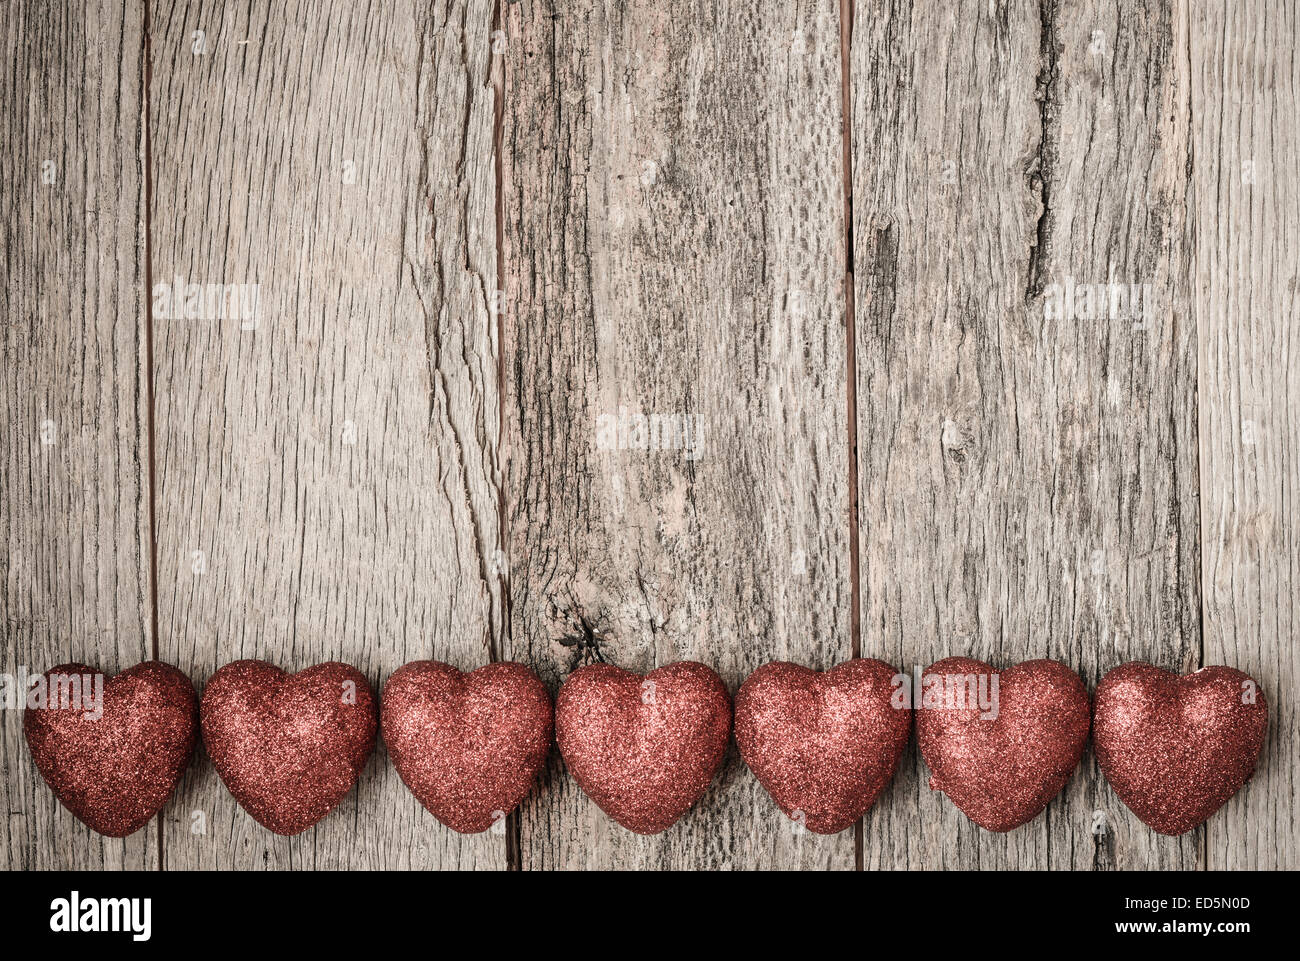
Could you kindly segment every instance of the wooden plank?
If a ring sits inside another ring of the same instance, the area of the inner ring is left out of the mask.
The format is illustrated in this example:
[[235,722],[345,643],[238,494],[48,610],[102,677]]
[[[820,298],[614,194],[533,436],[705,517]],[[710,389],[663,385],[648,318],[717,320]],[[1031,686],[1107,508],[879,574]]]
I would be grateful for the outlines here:
[[1300,313],[1295,241],[1300,234],[1300,65],[1295,56],[1300,24],[1295,5],[1258,2],[1227,5],[1193,4],[1190,33],[1195,229],[1194,307],[1199,329],[1199,394],[1205,623],[1204,663],[1235,666],[1259,681],[1270,708],[1270,731],[1262,762],[1253,780],[1207,823],[1207,866],[1212,869],[1296,869],[1300,864],[1295,785],[1299,772],[1300,723],[1293,694],[1300,682],[1300,571],[1300,510],[1294,493],[1300,488]]
[[[503,143],[506,393],[513,658],[533,663],[554,690],[586,653],[639,672],[684,658],[717,668],[733,692],[745,675],[766,661],[785,658],[823,669],[851,656],[843,265],[839,29],[835,5],[795,2],[564,4],[527,0],[507,6]],[[542,792],[521,813],[518,841],[522,868],[853,867],[853,831],[828,838],[796,834],[733,751],[708,796],[667,832],[649,839],[631,834],[604,816],[554,761]],[[675,419],[699,444],[689,451],[608,435],[622,413]]]
[[[1182,25],[1170,3],[1120,16],[1100,4],[891,4],[861,1],[856,6],[853,42],[854,218],[863,652],[923,666],[947,655],[969,655],[1001,665],[1050,656],[1077,668],[1091,688],[1111,665],[1142,658],[1170,668],[1194,668],[1199,653],[1195,350],[1185,282],[1186,86]],[[899,773],[892,800],[867,818],[865,845],[867,866],[902,868],[1165,868],[1197,866],[1197,834],[1174,840],[1154,835],[1123,807],[1101,778],[1089,753],[1065,792],[1035,821],[1003,836],[980,830],[928,785],[921,759]],[[1077,285],[1148,284],[1153,296],[1150,319],[1116,310],[1093,318],[1060,302],[1071,280]]]
[[[489,75],[491,2],[458,0],[430,5],[279,4],[156,3],[152,10],[153,275],[155,283],[258,284],[256,317],[156,320],[160,648],[200,683],[227,661],[258,656],[293,670],[334,658],[356,664],[377,688],[400,664],[429,656],[469,669],[489,661],[503,628],[502,579],[492,564],[498,545],[497,350],[488,302],[496,285],[492,94]],[[320,825],[291,840],[273,836],[237,807],[206,760],[194,768],[166,825],[167,867],[380,868],[503,867],[505,831],[464,838],[439,825],[405,789],[380,747],[353,794]]]
[[[143,273],[142,7],[137,3],[22,2],[0,10],[0,47],[3,51],[0,98],[6,105],[6,159],[0,174],[0,201],[4,208],[3,286],[0,290],[4,378],[0,404],[0,531],[0,600],[6,673],[38,672],[77,659],[113,674],[149,658],[152,646],[149,546],[146,325]],[[102,839],[61,807],[36,770],[23,738],[21,710],[5,710],[0,741],[1,866],[13,869],[153,868],[158,864],[157,828],[152,824],[126,839]]]

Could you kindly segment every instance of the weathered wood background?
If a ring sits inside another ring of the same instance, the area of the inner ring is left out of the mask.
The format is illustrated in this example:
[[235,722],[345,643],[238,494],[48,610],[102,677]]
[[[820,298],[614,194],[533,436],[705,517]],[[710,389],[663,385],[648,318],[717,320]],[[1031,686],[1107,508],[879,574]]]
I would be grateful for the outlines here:
[[[321,868],[1300,868],[1295,826],[1300,655],[1300,17],[1296,2],[976,0],[939,4],[861,0],[289,2],[15,0],[0,7],[4,117],[0,569],[4,672],[82,659],[114,672],[155,655],[203,682],[223,662],[260,656],[287,668],[347,659],[379,685],[405,661],[432,656],[468,669],[501,657],[529,662],[554,689],[585,658],[642,670],[687,657],[715,665],[730,685],[773,658],[824,668],[860,652],[906,668],[963,652],[1005,665],[1036,656],[1066,660],[1093,686],[1110,666],[1138,657],[1177,671],[1226,662],[1258,678],[1271,702],[1271,736],[1257,777],[1204,827],[1177,840],[1156,835],[1131,816],[1101,778],[1091,754],[1043,817],[1005,836],[982,832],[934,792],[915,749],[859,828],[826,839],[793,831],[732,750],[709,795],[665,835],[645,839],[617,828],[572,784],[559,759],[503,830],[465,838],[443,827],[406,792],[381,749],[341,809],[297,839],[276,838],[239,810],[201,754],[156,825],[120,842],[99,838],[59,807],[30,762],[16,710],[3,712],[0,863],[8,867]],[[255,317],[187,321],[154,315],[153,290],[181,282],[259,285]],[[1052,317],[1054,284],[1148,284],[1149,317]],[[608,450],[598,427],[623,412],[676,418],[688,427],[684,448]]]

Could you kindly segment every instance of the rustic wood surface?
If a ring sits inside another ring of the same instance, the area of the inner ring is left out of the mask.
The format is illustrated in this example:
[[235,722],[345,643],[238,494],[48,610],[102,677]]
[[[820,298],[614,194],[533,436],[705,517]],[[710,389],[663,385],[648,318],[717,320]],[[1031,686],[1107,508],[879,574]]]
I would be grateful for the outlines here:
[[[901,9],[860,2],[854,38],[854,207],[863,651],[921,667],[950,654],[966,654],[1005,667],[1031,658],[1054,657],[1077,669],[1090,687],[1122,660],[1142,659],[1179,671],[1199,666],[1195,341],[1188,314],[1183,227],[1186,186],[1186,64],[1172,11],[1130,15],[1118,23],[1097,4],[1018,3],[995,9],[973,2]],[[1199,841],[1194,833],[1172,840],[1149,832],[1109,791],[1089,755],[1066,790],[1031,824],[1002,836],[978,828],[928,785],[926,768],[916,752],[893,786],[904,807],[883,806],[868,818],[867,850],[881,867],[1193,867]],[[1079,284],[1146,283],[1159,296],[1149,319],[1045,316],[1050,287],[1071,277]]]
[[[155,5],[151,24],[152,278],[259,285],[258,316],[250,319],[155,320],[159,651],[201,683],[224,662],[255,656],[294,670],[324,660],[348,660],[378,686],[406,661],[432,657],[468,669],[487,663],[501,642],[501,577],[492,570],[498,545],[497,348],[488,305],[496,283],[492,96],[489,77],[489,3],[376,6],[313,2],[256,5],[252,14],[220,2]],[[238,808],[205,758],[195,764],[165,816],[165,859],[170,867],[505,867],[504,835],[461,836],[443,827],[414,800],[380,748],[338,812],[292,840],[274,836]]]
[[[0,287],[3,392],[0,396],[0,610],[3,616],[4,673],[39,672],[75,660],[116,672],[150,658],[153,644],[150,576],[147,365],[145,276],[142,9],[139,4],[21,2],[0,8],[0,100],[5,106],[0,192],[4,213],[4,283]],[[4,819],[0,823],[0,866],[11,868],[153,868],[160,862],[155,824],[124,840],[102,838],[60,807],[36,770],[24,741],[21,710],[4,710],[0,741]]]
[[1204,662],[1236,665],[1261,683],[1270,708],[1270,730],[1260,773],[1207,824],[1207,868],[1300,868],[1294,791],[1300,776],[1300,725],[1293,693],[1300,682],[1300,408],[1300,123],[1300,64],[1295,53],[1300,17],[1295,4],[1252,3],[1194,6],[1189,52],[1197,69],[1191,91],[1193,204],[1196,244],[1190,288],[1199,335],[1199,446],[1202,492],[1202,586],[1204,598]]
[[[503,146],[506,293],[507,429],[513,657],[534,664],[554,688],[577,662],[600,658],[640,672],[684,658],[709,663],[733,689],[762,662],[787,658],[824,668],[851,657],[848,515],[838,29],[836,11],[825,4],[731,2],[697,6],[640,0],[630,4],[524,2],[509,6]],[[554,762],[536,802],[520,812],[520,848],[523,868],[750,866],[853,867],[853,832],[827,838],[798,832],[764,794],[733,748],[711,792],[672,830],[648,839],[623,830],[597,809]],[[604,449],[599,427],[622,413],[690,417],[691,448]]]
[[[1257,777],[1203,828],[1175,840],[1152,833],[1115,798],[1090,755],[1044,816],[1004,836],[979,830],[936,791],[914,746],[862,825],[830,838],[803,833],[782,816],[732,749],[708,796],[667,833],[647,839],[619,829],[578,790],[556,754],[533,795],[498,830],[457,836],[418,806],[379,747],[355,791],[316,828],[290,840],[267,833],[234,803],[201,752],[158,821],[126,841],[101,840],[59,807],[30,762],[17,711],[3,712],[3,867],[319,868],[1243,868],[1300,866],[1296,831],[1300,437],[1300,278],[1300,16],[1294,3],[1165,0],[1129,10],[1088,0],[900,1],[437,0],[431,4],[16,1],[0,11],[6,145],[0,553],[6,673],[79,659],[115,672],[156,654],[202,683],[224,662],[257,656],[294,670],[328,658],[355,663],[377,688],[404,662],[432,656],[467,669],[501,658],[529,662],[553,690],[585,660],[643,670],[688,657],[713,665],[733,690],[760,663],[784,658],[824,669],[859,652],[908,669],[959,653],[1006,665],[1037,656],[1065,660],[1093,687],[1109,667],[1136,658],[1181,671],[1220,662],[1251,672],[1270,701],[1271,736]],[[258,286],[253,316],[177,317],[152,307],[176,282]],[[1059,316],[1054,285],[1147,284],[1147,316]],[[637,415],[659,418],[647,450],[618,427]]]

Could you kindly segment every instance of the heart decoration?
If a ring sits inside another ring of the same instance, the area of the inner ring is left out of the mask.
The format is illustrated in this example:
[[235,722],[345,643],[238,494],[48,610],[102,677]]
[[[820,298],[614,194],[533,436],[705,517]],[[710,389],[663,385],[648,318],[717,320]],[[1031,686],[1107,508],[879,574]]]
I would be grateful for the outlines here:
[[672,826],[707,790],[724,757],[731,730],[731,700],[721,679],[712,669],[695,662],[677,662],[642,676],[605,663],[582,667],[565,681],[556,700],[556,737],[566,765],[583,791],[614,820],[635,833],[656,834]]
[[108,837],[125,837],[139,831],[167,803],[193,755],[199,703],[189,679],[175,668],[160,661],[147,661],[109,679],[95,668],[77,664],[48,668],[27,694],[27,709],[23,711],[22,728],[37,769],[61,803],[92,830]]
[[1248,674],[1228,667],[1210,666],[1183,677],[1142,662],[1130,662],[1108,671],[1097,688],[1093,743],[1101,770],[1124,804],[1146,824],[1162,834],[1178,836],[1202,824],[1251,778],[1263,748],[1268,722],[1268,708],[1262,692]]
[[351,790],[374,746],[377,724],[375,701],[364,676],[353,667],[335,662],[320,664],[291,675],[262,660],[241,660],[224,666],[213,675],[204,689],[200,710],[204,744],[222,780],[241,806],[258,822],[279,835],[297,835],[318,822]]
[[381,728],[386,747],[401,778],[423,806],[444,824],[461,833],[482,833],[514,809],[527,795],[547,759],[552,740],[553,708],[545,686],[531,670],[519,663],[493,663],[466,674],[451,666],[432,661],[418,661],[403,666],[390,677],[381,696]]
[[1006,832],[1035,818],[1062,789],[1081,758],[1090,728],[1089,698],[1081,679],[1068,666],[1052,660],[1029,660],[1002,672],[979,660],[953,656],[937,662],[923,672],[917,718],[918,741],[924,759],[931,771],[930,788],[941,791],[975,823],[991,831]]
[[783,812],[816,833],[833,834],[854,825],[893,777],[911,729],[911,709],[890,704],[897,672],[887,664],[875,659],[854,659],[821,673],[786,661],[763,664],[744,681],[735,698],[735,734],[742,758]]
[[193,686],[185,674],[168,664],[150,660],[106,680],[103,673],[79,663],[56,666],[41,676],[28,694],[28,707],[24,712],[23,729],[36,766],[62,805],[93,830],[108,837],[125,837],[145,826],[165,805],[189,763],[196,739],[197,700]]

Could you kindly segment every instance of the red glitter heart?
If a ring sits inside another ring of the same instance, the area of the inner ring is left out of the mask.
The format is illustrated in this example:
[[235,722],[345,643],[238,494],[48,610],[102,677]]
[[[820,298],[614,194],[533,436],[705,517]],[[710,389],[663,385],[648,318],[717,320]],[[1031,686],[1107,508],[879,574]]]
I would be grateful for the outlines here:
[[220,668],[207,683],[200,703],[203,742],[222,780],[241,806],[262,825],[281,835],[296,835],[318,822],[351,790],[374,746],[377,723],[375,701],[364,676],[351,666],[334,662],[321,664],[291,675],[261,660],[241,660]]
[[403,666],[390,677],[381,696],[381,727],[384,740],[397,772],[422,805],[442,823],[461,833],[479,833],[489,828],[524,800],[545,763],[552,741],[553,715],[551,700],[539,677],[521,663],[494,663],[466,674],[451,666],[433,661],[418,661]]
[[[81,664],[61,665],[45,673],[38,705],[24,711],[23,729],[36,766],[62,804],[95,832],[111,837],[126,837],[143,827],[165,804],[188,765],[196,739],[197,699],[189,677],[167,663],[147,661],[104,681],[99,702],[94,692],[100,672]],[[80,677],[78,694],[58,678]]]
[[907,742],[911,725],[911,710],[890,705],[897,671],[877,659],[854,659],[822,673],[787,662],[767,663],[744,681],[735,699],[735,734],[742,758],[785,814],[818,834],[833,834],[854,825],[892,778]]
[[704,795],[724,757],[731,729],[731,698],[717,673],[696,662],[679,662],[656,669],[643,677],[606,663],[583,667],[569,677],[558,694],[555,717],[557,740],[567,767],[581,788],[598,806],[624,827],[641,834],[655,834],[667,829]]
[[1261,689],[1245,672],[1214,665],[1183,677],[1142,662],[1128,662],[1106,673],[1096,691],[1094,743],[1100,769],[1125,805],[1147,825],[1166,835],[1180,835],[1202,824],[1251,778],[1263,747],[1268,721],[1268,708]]
[[[1091,723],[1087,690],[1074,670],[1054,660],[1030,660],[1000,672],[982,661],[954,656],[940,661],[924,671],[917,723],[919,747],[931,773],[930,788],[941,791],[975,823],[991,831],[1008,831],[1033,819],[1064,786],[1082,756]],[[977,701],[981,683],[994,709],[983,709]],[[997,681],[997,697],[992,699],[994,677]]]

